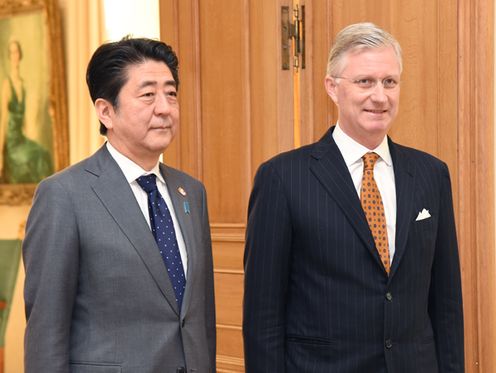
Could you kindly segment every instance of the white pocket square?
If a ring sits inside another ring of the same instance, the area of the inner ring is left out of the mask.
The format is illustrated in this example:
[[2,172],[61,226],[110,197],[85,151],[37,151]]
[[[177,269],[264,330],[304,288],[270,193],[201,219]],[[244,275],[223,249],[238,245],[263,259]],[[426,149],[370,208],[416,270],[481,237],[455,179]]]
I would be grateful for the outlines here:
[[419,211],[418,217],[417,215],[416,221],[418,221],[426,219],[431,217],[429,211],[424,208],[420,213]]

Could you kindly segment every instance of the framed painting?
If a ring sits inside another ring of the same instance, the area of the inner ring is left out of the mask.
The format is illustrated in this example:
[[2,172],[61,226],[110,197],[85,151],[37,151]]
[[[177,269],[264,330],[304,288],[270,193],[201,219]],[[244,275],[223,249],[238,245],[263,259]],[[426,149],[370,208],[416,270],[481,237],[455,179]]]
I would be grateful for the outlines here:
[[37,183],[54,172],[67,166],[69,162],[67,114],[64,61],[58,4],[55,0],[0,0],[0,204],[9,205],[30,204]]

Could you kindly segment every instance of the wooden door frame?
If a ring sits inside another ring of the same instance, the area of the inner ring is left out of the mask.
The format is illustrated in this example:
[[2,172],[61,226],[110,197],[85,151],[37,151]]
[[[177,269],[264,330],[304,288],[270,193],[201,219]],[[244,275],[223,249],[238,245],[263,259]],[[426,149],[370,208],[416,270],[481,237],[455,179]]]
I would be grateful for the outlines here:
[[468,372],[490,372],[496,364],[495,342],[496,314],[495,289],[496,277],[494,215],[494,77],[494,0],[478,0],[469,2],[462,0],[458,1],[458,171],[456,182],[459,186],[458,217],[458,235],[461,247],[471,252],[462,253],[465,264],[463,276],[466,280],[464,290],[465,330],[478,330],[473,335],[473,340],[466,340],[466,354]]

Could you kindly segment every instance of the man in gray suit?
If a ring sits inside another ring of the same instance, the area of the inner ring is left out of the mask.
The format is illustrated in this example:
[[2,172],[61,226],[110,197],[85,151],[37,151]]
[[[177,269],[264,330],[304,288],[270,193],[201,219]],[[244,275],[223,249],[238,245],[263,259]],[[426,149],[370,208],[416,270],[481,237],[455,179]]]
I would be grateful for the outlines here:
[[27,373],[57,372],[192,373],[215,372],[215,320],[212,253],[205,189],[201,183],[187,175],[158,161],[176,134],[179,121],[178,95],[178,61],[172,49],[160,41],[126,38],[118,42],[104,44],[96,50],[87,68],[87,83],[100,123],[100,131],[109,140],[91,157],[43,181],[37,189],[27,224],[23,253],[26,271],[25,294],[27,325],[25,340],[25,369]]

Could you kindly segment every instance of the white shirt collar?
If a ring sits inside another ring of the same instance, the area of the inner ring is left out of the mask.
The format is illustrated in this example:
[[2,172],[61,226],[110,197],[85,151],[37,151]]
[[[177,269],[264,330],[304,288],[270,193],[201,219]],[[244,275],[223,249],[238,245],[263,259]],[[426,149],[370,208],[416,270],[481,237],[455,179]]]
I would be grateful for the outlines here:
[[374,152],[378,154],[388,167],[392,167],[392,160],[387,140],[387,136],[385,136],[379,146],[374,149],[369,149],[357,142],[345,133],[343,131],[337,122],[332,135],[348,167],[361,159],[367,152]]
[[155,174],[158,180],[165,184],[165,181],[160,171],[159,165],[159,161],[157,161],[156,165],[149,171],[144,170],[144,169],[121,153],[107,141],[106,146],[109,152],[123,172],[129,184],[142,175]]

